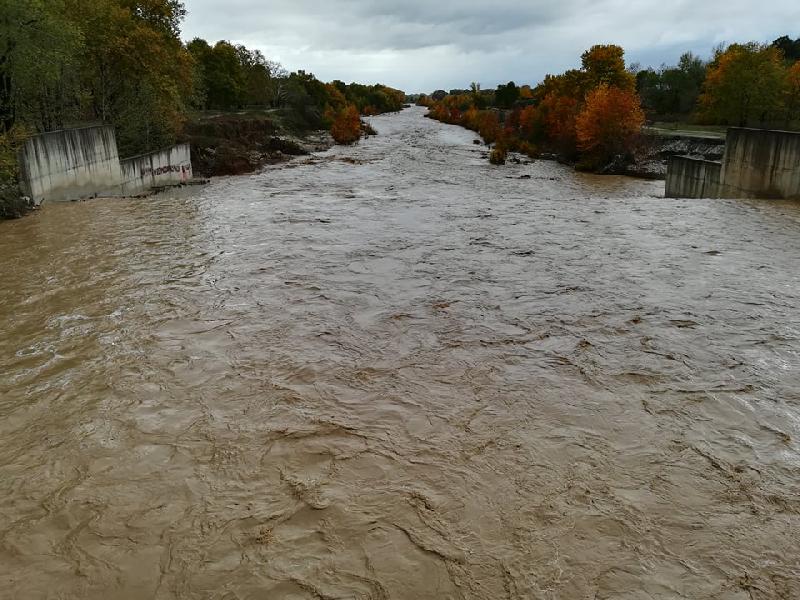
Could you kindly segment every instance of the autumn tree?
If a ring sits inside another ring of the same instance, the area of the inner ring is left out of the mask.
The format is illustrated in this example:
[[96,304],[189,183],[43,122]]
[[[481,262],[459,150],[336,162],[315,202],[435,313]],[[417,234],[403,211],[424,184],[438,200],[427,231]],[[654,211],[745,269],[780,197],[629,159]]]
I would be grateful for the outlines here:
[[585,75],[584,81],[585,89],[588,92],[603,84],[622,89],[635,90],[635,77],[626,70],[623,47],[615,45],[596,45],[584,52],[581,58],[582,70]]
[[485,141],[489,144],[496,142],[500,136],[502,131],[498,116],[496,111],[481,111],[478,116],[477,121],[477,131]]
[[533,89],[532,94],[533,99],[539,103],[543,102],[547,96],[558,96],[582,99],[585,95],[587,87],[587,80],[586,73],[580,70],[575,69],[571,69],[559,75],[555,75],[547,74],[542,82]]
[[528,105],[523,108],[520,114],[519,121],[519,126],[520,134],[524,140],[531,141],[540,140],[543,136],[543,121],[541,118],[541,112],[537,106],[533,105]]
[[772,46],[780,50],[783,54],[785,59],[791,63],[793,63],[800,60],[800,38],[793,39],[785,35],[777,39],[772,44]]
[[178,36],[178,28],[184,14],[183,5],[175,0],[65,0],[70,15],[83,32],[84,48],[80,56],[83,116],[87,120],[97,120],[115,125],[122,154],[133,154],[173,143],[183,124],[187,102],[193,93],[194,73],[192,60]]
[[588,95],[585,105],[576,120],[576,133],[578,149],[590,159],[590,163],[595,167],[608,162],[616,156],[626,154],[630,152],[644,122],[644,117],[638,96],[634,91],[601,84]]
[[718,51],[708,70],[700,101],[700,115],[702,120],[708,123],[739,126],[765,125],[775,120],[780,113],[785,92],[786,74],[782,53],[778,48],[754,43],[730,45],[727,49]]
[[792,65],[787,72],[784,102],[785,118],[785,123],[788,128],[800,123],[800,60]]
[[335,141],[340,144],[352,144],[359,140],[361,135],[361,124],[359,112],[355,106],[350,104],[333,116],[333,120],[331,128],[331,134]]
[[580,108],[580,101],[576,97],[552,93],[547,95],[539,106],[543,121],[546,144],[566,158],[574,158],[577,146],[576,133],[576,121]]

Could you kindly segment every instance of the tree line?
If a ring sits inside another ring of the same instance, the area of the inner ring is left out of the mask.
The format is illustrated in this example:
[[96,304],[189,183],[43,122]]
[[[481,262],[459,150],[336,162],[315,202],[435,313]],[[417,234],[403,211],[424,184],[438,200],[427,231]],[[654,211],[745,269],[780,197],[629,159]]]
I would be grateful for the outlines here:
[[469,91],[459,91],[455,94],[436,92],[430,97],[421,98],[419,102],[430,107],[429,116],[440,121],[461,125],[477,131],[487,143],[496,144],[489,159],[496,164],[504,162],[508,151],[517,151],[533,156],[552,152],[587,169],[596,169],[629,150],[644,121],[644,116],[636,89],[636,79],[626,68],[623,49],[615,45],[596,45],[581,55],[581,69],[573,69],[559,75],[548,75],[539,85],[518,87],[514,82],[499,86],[496,91],[481,90],[479,84],[473,83]]
[[267,59],[259,50],[251,50],[242,45],[234,45],[227,41],[220,41],[211,46],[206,40],[195,38],[185,46],[195,68],[193,106],[198,109],[227,111],[253,107],[292,108],[303,125],[312,129],[331,128],[336,117],[343,117],[340,126],[347,121],[348,108],[353,107],[359,115],[373,115],[402,109],[405,96],[404,92],[382,85],[347,84],[338,80],[328,83],[321,82],[311,74],[301,70],[290,74],[277,62]]
[[706,61],[691,53],[684,54],[675,66],[662,65],[659,69],[634,69],[642,106],[651,120],[689,122],[697,124],[780,128],[795,129],[800,128],[800,38],[794,39],[784,35],[768,45],[755,42],[733,44],[716,48],[710,60]]
[[512,81],[493,90],[483,90],[474,82],[469,90],[438,90],[429,96],[423,95],[417,102],[430,108],[429,116],[440,121],[462,125],[476,131],[489,143],[496,143],[489,159],[502,164],[508,151],[513,150],[536,156],[543,152],[554,153],[585,168],[595,170],[631,155],[642,125],[647,121],[674,121],[711,125],[800,128],[800,40],[784,36],[769,44],[750,43],[719,46],[708,62],[690,53],[683,54],[676,66],[642,69],[637,65],[626,65],[622,48],[615,45],[596,45],[581,56],[581,67],[558,75],[547,75],[538,86],[518,86]]
[[0,170],[0,178],[9,179],[14,168],[13,148],[23,135],[85,124],[104,123],[115,125],[121,154],[131,155],[173,144],[193,111],[212,110],[228,111],[251,107],[276,108],[289,112],[299,127],[331,129],[340,142],[347,143],[359,139],[361,123],[358,115],[400,110],[404,101],[404,93],[386,86],[319,82],[312,74],[301,71],[291,73],[259,52],[223,40],[212,45],[198,38],[186,44],[180,39],[180,26],[187,12],[181,0],[0,0]]

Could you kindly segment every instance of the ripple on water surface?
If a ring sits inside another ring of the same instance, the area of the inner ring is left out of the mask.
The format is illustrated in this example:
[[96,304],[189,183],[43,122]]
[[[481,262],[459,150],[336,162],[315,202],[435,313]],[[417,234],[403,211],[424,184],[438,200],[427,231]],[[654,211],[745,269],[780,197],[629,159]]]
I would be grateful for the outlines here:
[[470,132],[424,119],[417,108],[371,119],[380,136],[249,176],[217,179],[205,188],[148,199],[53,205],[26,219],[0,224],[0,250],[9,268],[0,299],[0,598],[709,598],[738,600],[799,597],[800,467],[798,463],[800,364],[800,206],[788,202],[664,200],[662,183],[582,175],[545,160],[492,168]]

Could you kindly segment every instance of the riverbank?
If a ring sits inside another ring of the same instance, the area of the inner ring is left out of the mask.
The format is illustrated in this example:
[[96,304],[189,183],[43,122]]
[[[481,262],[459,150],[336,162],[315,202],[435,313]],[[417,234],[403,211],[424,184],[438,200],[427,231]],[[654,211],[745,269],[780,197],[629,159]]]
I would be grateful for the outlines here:
[[642,178],[664,180],[666,177],[668,161],[675,156],[684,156],[715,161],[720,160],[724,153],[725,147],[725,138],[716,135],[710,136],[705,136],[694,133],[652,131],[645,128],[631,156],[624,160],[618,165],[611,165],[608,172]]
[[20,218],[31,212],[34,208],[30,202],[24,197],[15,183],[9,182],[5,183],[0,183],[0,220],[13,219]]
[[[531,159],[552,160],[579,170],[601,175],[621,175],[645,179],[665,180],[668,162],[672,156],[685,156],[707,160],[720,160],[725,150],[725,137],[715,132],[704,135],[698,132],[671,131],[646,127],[632,144],[629,152],[617,156],[606,164],[593,165],[589,169],[573,156],[559,152],[557,148],[538,148],[532,144],[513,139],[497,140],[504,125],[511,115],[511,111],[495,111],[498,128],[489,130],[489,138],[481,128],[477,131],[462,123],[449,123],[472,131],[481,138],[474,143],[483,143],[489,148],[483,156],[498,167],[508,162],[518,163]],[[437,120],[429,111],[425,116]]]
[[[42,199],[73,200],[99,196],[134,196],[147,193],[148,188],[158,191],[171,184],[197,182],[209,177],[252,173],[268,165],[274,165],[297,157],[327,150],[337,144],[330,132],[323,130],[310,130],[297,122],[297,115],[291,111],[269,110],[197,115],[185,125],[180,137],[184,158],[179,167],[169,161],[169,152],[161,151],[126,160],[126,178],[121,175],[113,127],[82,128],[36,136],[24,144],[55,137],[47,148],[27,152],[36,158],[27,158],[20,153],[21,146],[8,154],[8,169],[3,171],[5,183],[0,184],[0,219],[19,218],[29,213]],[[19,170],[32,169],[25,180],[35,181],[45,186],[31,203],[24,195],[23,186],[14,183]],[[355,115],[356,138],[374,135],[375,131]],[[192,181],[193,173],[202,179]],[[78,148],[77,152],[69,152],[67,148]],[[147,187],[143,181],[153,179]],[[17,154],[23,162],[17,164]]]
[[232,113],[219,113],[194,116],[186,125],[182,139],[191,145],[193,170],[200,175],[206,177],[251,173],[269,164],[278,164],[294,157],[328,149],[336,143],[330,133],[323,130],[315,131],[291,126],[280,111],[243,111]]

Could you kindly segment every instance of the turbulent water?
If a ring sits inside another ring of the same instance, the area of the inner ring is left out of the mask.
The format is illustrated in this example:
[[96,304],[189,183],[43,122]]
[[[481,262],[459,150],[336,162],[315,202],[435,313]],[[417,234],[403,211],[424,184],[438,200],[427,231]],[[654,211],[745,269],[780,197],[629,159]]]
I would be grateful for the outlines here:
[[492,168],[470,132],[424,119],[417,108],[372,120],[380,136],[249,176],[220,179],[177,195],[53,205],[26,219],[0,224],[0,254],[5,269],[0,294],[0,597],[27,599],[677,599],[800,599],[800,205],[780,202],[664,200],[662,183],[584,176],[549,161]]

